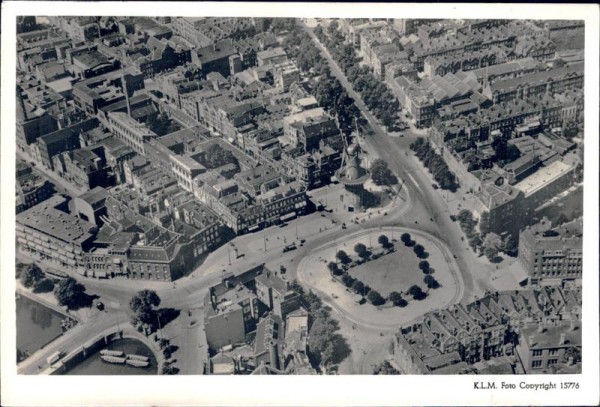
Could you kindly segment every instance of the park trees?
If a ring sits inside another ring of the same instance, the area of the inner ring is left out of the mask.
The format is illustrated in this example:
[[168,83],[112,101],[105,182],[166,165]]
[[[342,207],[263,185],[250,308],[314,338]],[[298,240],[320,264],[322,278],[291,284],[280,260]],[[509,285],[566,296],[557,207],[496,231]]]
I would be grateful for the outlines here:
[[388,167],[388,165],[383,159],[377,159],[372,162],[370,170],[372,178],[375,184],[381,186],[390,186],[399,183],[397,178]]
[[518,245],[516,241],[511,234],[508,234],[504,239],[502,243],[502,248],[503,252],[512,257],[516,256],[518,249]]
[[416,244],[413,248],[413,250],[417,256],[417,257],[422,258],[422,259],[427,257],[428,255],[426,251],[425,250],[424,246],[420,244]]
[[389,246],[390,244],[389,239],[387,236],[382,234],[378,238],[378,243],[384,248],[390,247]]
[[157,321],[157,312],[155,308],[160,305],[161,300],[155,291],[146,289],[140,291],[133,297],[131,299],[129,304],[131,309],[134,313],[134,322],[138,321],[153,326]]
[[375,290],[371,289],[367,297],[368,301],[375,306],[382,305],[385,303],[385,299],[382,297],[380,293]]
[[363,295],[364,293],[365,286],[364,285],[360,280],[355,280],[352,285],[352,290],[358,294]]
[[396,306],[401,307],[405,307],[407,304],[407,302],[402,296],[399,292],[394,291],[392,292],[391,292],[389,296],[389,300]]
[[415,152],[415,154],[431,172],[434,178],[441,188],[447,190],[454,192],[458,189],[459,184],[454,173],[450,171],[444,159],[436,153],[430,142],[419,136],[409,147]]
[[354,250],[357,255],[362,258],[365,259],[369,257],[369,252],[367,248],[364,244],[360,243],[358,243],[354,246]]
[[340,271],[336,262],[330,261],[327,266],[330,272],[334,274],[334,275],[338,275]]
[[52,292],[55,286],[54,281],[48,278],[42,278],[42,279],[38,281],[35,283],[33,291],[36,293],[43,293]]
[[343,284],[347,287],[351,287],[353,284],[355,280],[347,273],[344,273],[342,276],[342,280]]
[[343,264],[347,264],[351,262],[351,260],[350,258],[344,250],[339,250],[336,254],[336,258]]
[[490,232],[486,236],[484,240],[483,245],[484,250],[483,251],[485,256],[491,261],[496,262],[497,260],[496,258],[498,254],[499,250],[501,250],[503,245],[502,240],[499,235]]
[[421,300],[425,298],[426,294],[422,291],[421,287],[417,285],[413,285],[407,290],[408,294],[412,296],[414,300]]
[[386,360],[380,364],[374,367],[373,372],[374,375],[398,375],[401,373],[393,367],[390,363],[390,362]]
[[459,212],[457,218],[461,227],[461,228],[468,238],[472,238],[475,233],[475,227],[477,224],[477,220],[473,216],[472,212],[466,209],[464,209]]
[[426,284],[428,288],[432,288],[434,289],[439,287],[439,284],[435,278],[431,275],[426,275],[423,280],[425,284]]
[[485,236],[490,230],[490,222],[489,213],[488,211],[484,211],[481,215],[479,221],[479,228],[481,235]]
[[42,270],[35,264],[31,263],[32,264],[28,264],[21,268],[20,275],[20,280],[24,287],[29,288],[33,287],[40,281],[44,278],[44,274]]
[[66,306],[69,308],[75,308],[84,305],[85,297],[85,287],[74,279],[68,276],[67,278],[60,280],[54,289],[54,293],[60,305]]
[[425,260],[423,260],[419,262],[419,268],[421,269],[424,274],[429,274],[431,270],[431,268],[429,262]]
[[403,233],[400,238],[403,243],[408,246],[411,241],[412,241],[411,236],[409,233]]
[[331,364],[339,363],[345,359],[350,353],[350,349],[344,338],[338,333],[339,325],[336,320],[332,319],[330,313],[331,308],[323,306],[322,302],[316,295],[309,309],[309,328],[307,344],[309,359],[314,368],[319,368],[321,365],[326,367]]

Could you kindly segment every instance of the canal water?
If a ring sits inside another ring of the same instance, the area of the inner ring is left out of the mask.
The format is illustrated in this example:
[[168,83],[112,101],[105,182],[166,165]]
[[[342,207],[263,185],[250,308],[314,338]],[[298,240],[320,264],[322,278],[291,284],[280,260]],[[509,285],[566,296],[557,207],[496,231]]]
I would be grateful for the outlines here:
[[151,364],[145,368],[136,368],[128,365],[114,364],[107,363],[101,360],[99,351],[91,355],[80,363],[65,373],[67,375],[156,375],[158,370],[157,362],[152,351],[146,345],[139,341],[134,339],[125,338],[111,342],[102,349],[107,349],[123,351],[126,354],[135,354],[149,357]]
[[17,341],[17,348],[21,351],[32,354],[62,334],[61,322],[65,316],[47,307],[24,296],[20,295],[16,298]]

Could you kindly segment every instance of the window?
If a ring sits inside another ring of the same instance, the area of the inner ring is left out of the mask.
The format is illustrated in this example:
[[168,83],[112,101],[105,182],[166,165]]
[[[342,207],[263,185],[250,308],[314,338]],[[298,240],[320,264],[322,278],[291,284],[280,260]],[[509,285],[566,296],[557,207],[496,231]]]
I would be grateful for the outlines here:
[[542,356],[542,354],[543,350],[533,350],[532,355],[533,357],[537,357]]
[[538,360],[536,361],[532,361],[531,367],[535,369],[537,368],[541,368],[542,363],[543,362]]
[[556,349],[550,349],[549,352],[549,356],[553,356],[558,355],[559,349],[555,348]]
[[558,361],[558,359],[552,359],[548,360],[548,366],[556,365]]

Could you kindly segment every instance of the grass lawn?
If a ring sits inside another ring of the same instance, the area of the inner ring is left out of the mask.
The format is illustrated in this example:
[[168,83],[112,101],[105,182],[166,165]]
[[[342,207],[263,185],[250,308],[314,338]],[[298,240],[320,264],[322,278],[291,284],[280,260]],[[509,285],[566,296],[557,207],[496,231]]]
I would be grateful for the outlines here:
[[392,291],[402,292],[407,290],[411,286],[415,284],[419,285],[424,290],[427,288],[423,281],[425,274],[418,268],[419,260],[411,247],[407,247],[401,242],[396,242],[395,246],[396,251],[392,253],[384,255],[376,260],[372,260],[348,270],[351,276],[360,280],[365,284],[378,291],[383,297],[387,297]]

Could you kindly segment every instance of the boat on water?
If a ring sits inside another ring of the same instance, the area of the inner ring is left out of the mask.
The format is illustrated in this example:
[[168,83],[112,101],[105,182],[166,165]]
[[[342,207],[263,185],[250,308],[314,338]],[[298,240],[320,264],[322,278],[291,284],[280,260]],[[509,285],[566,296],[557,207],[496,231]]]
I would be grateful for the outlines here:
[[135,367],[147,367],[150,363],[150,362],[146,360],[146,361],[135,359],[127,359],[125,363],[128,365]]
[[128,354],[125,356],[129,359],[134,360],[146,361],[149,361],[149,359],[147,356],[132,354]]
[[101,359],[106,362],[109,363],[117,364],[121,364],[125,363],[127,359],[124,357],[113,356],[105,355],[101,355]]
[[105,349],[100,351],[100,354],[106,356],[112,356],[123,357],[124,353],[123,351],[115,350],[111,350]]

